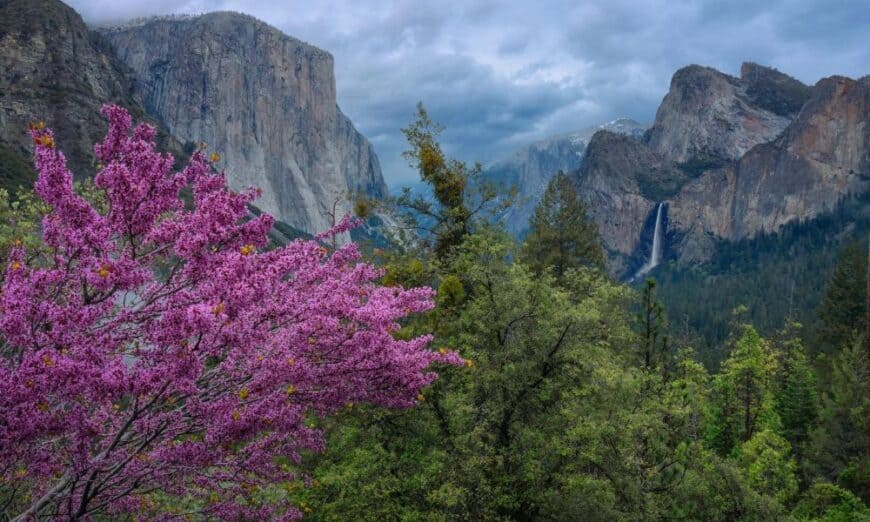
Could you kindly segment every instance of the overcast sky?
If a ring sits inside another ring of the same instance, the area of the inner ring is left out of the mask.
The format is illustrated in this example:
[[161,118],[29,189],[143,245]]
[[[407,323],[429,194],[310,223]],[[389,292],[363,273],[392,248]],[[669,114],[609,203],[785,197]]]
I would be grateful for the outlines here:
[[708,65],[736,76],[742,61],[753,61],[775,67],[809,84],[834,73],[855,77],[870,74],[870,0],[781,1],[773,0],[701,1],[665,0],[536,1],[440,0],[436,2],[364,0],[257,1],[248,0],[67,0],[89,23],[98,24],[157,14],[180,13],[195,14],[219,10],[243,11],[261,19],[291,35],[334,54],[339,106],[376,147],[388,184],[395,185],[416,179],[400,155],[405,146],[400,129],[413,119],[415,102],[422,99],[433,118],[448,127],[442,140],[448,153],[460,159],[488,163],[531,141],[625,116],[649,124],[676,68],[692,63]]

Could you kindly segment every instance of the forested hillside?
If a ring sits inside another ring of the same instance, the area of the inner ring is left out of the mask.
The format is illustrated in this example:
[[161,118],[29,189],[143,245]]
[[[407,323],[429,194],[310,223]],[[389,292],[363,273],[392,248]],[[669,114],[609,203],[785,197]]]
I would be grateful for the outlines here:
[[[293,489],[315,519],[495,520],[868,520],[868,373],[870,369],[863,314],[806,314],[824,332],[808,346],[798,325],[759,314],[760,329],[747,312],[728,318],[714,370],[706,370],[694,336],[682,335],[680,321],[669,321],[661,299],[672,296],[650,280],[638,290],[613,282],[603,271],[602,245],[583,202],[567,176],[554,176],[533,217],[530,231],[522,245],[471,211],[457,191],[469,170],[462,164],[445,159],[425,112],[409,132],[412,160],[435,190],[431,244],[383,256],[387,284],[430,284],[438,289],[436,310],[405,325],[405,335],[431,330],[440,350],[457,349],[466,359],[466,368],[445,370],[440,380],[419,395],[416,409],[392,413],[355,404],[342,420],[330,422],[329,454],[307,456],[302,465],[313,478],[314,487]],[[797,229],[786,243],[812,252],[822,233],[852,223],[864,201],[855,197],[825,226],[822,221]],[[768,268],[783,257],[772,254],[781,238],[758,238],[770,250],[744,262]],[[835,280],[832,284],[863,298],[864,278]],[[827,276],[820,276],[816,297],[828,286]],[[837,253],[831,250],[824,266],[833,266]]]
[[[834,211],[804,222],[793,222],[781,227],[777,233],[768,233],[736,242],[718,241],[710,262],[687,266],[672,262],[661,267],[653,275],[660,283],[660,293],[674,328],[685,334],[696,335],[699,350],[709,367],[716,367],[725,355],[722,348],[736,322],[747,321],[757,326],[764,335],[771,335],[790,320],[803,324],[801,336],[805,341],[814,343],[820,327],[819,316],[829,281],[845,250],[851,245],[866,257],[867,238],[870,233],[870,193],[846,197]],[[864,273],[857,271],[853,284],[860,290]]]

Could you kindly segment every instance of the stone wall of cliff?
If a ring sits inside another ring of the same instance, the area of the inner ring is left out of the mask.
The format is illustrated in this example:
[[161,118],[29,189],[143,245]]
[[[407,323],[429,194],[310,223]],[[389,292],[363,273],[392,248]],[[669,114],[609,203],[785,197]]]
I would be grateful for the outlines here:
[[[59,1],[8,0],[0,3],[0,144],[6,163],[17,157],[23,165],[31,165],[32,146],[27,129],[28,122],[41,120],[54,129],[59,145],[63,150],[74,173],[80,177],[94,174],[92,145],[104,135],[107,126],[99,113],[102,103],[111,102],[124,106],[140,120],[146,116],[135,93],[134,84],[125,73],[126,68],[113,54],[107,42],[98,34],[90,30],[74,10]],[[32,180],[3,180],[4,185],[15,188],[16,184]],[[164,132],[162,146],[172,146]]]
[[738,159],[753,146],[776,138],[791,121],[788,117],[777,114],[758,105],[747,93],[750,83],[706,67],[690,66],[677,71],[673,77],[670,89],[658,109],[655,122],[648,135],[648,145],[669,161],[684,162],[697,158],[720,158],[732,160]]
[[226,169],[230,185],[236,189],[254,186],[263,190],[257,206],[295,227],[312,233],[330,227],[333,201],[340,201],[338,212],[349,210],[349,197],[358,190],[377,198],[387,193],[375,152],[337,107],[332,55],[295,39],[251,17],[234,13],[214,13],[192,18],[157,18],[126,27],[103,30],[121,60],[130,68],[143,97],[145,108],[183,142],[203,142],[223,156],[219,166]]

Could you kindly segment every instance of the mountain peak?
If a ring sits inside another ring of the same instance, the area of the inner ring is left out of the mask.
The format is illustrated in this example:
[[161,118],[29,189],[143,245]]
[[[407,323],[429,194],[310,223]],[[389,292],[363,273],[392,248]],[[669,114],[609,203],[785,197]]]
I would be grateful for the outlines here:
[[646,128],[630,118],[618,118],[602,124],[590,126],[573,132],[552,136],[521,147],[508,157],[488,166],[484,174],[488,179],[507,184],[515,184],[518,190],[518,197],[511,209],[503,217],[510,233],[519,234],[526,229],[530,217],[551,178],[559,171],[569,172],[577,170],[583,161],[584,154],[591,139],[598,134],[606,132],[629,136],[637,142]]
[[750,62],[744,62],[741,67],[741,81],[745,86],[746,95],[750,98],[755,105],[781,116],[795,116],[810,97],[810,87],[792,77],[781,72],[774,68],[765,66]]
[[804,85],[771,69],[749,64],[744,66],[747,78],[736,78],[709,67],[690,65],[679,70],[674,74],[669,90],[657,112],[655,122],[648,134],[648,144],[666,159],[680,163],[699,158],[737,159],[755,145],[773,140],[783,131],[805,100]]
[[331,53],[285,33],[279,29],[255,17],[245,13],[225,10],[226,11],[217,11],[196,15],[184,14],[162,15],[136,18],[119,24],[112,24],[99,27],[98,30],[104,33],[120,32],[138,29],[148,25],[173,24],[207,28],[225,37],[231,37],[235,34],[243,33],[247,30],[267,33],[276,38],[291,42],[296,46],[304,48],[309,52],[315,54],[321,54],[332,60]]

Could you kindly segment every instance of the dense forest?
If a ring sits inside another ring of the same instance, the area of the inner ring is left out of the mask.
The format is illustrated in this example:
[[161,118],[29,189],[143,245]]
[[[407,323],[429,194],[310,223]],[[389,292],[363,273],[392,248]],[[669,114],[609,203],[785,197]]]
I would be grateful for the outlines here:
[[839,271],[850,270],[848,277],[854,278],[852,291],[862,294],[849,296],[862,311],[864,287],[859,282],[864,279],[867,239],[870,229],[870,194],[850,194],[832,211],[803,222],[791,222],[774,233],[766,233],[736,242],[718,241],[709,262],[682,267],[673,261],[659,268],[654,274],[660,285],[660,296],[674,325],[681,335],[695,337],[699,353],[709,368],[717,368],[724,354],[720,349],[733,331],[733,312],[739,315],[739,320],[753,324],[763,335],[772,335],[786,323],[794,322],[802,324],[801,337],[812,351],[829,352],[825,347],[831,342],[843,344],[843,336],[832,340],[820,337],[825,310],[819,307],[825,299],[827,307],[836,306],[843,296],[824,297],[838,265],[842,265]]
[[[417,122],[406,131],[411,147],[409,157],[432,188],[436,202],[402,201],[417,219],[425,202],[427,240],[402,250],[380,253],[388,284],[431,285],[438,290],[436,310],[405,325],[406,335],[433,331],[437,346],[458,350],[469,361],[466,368],[449,369],[421,395],[419,407],[399,412],[356,406],[330,432],[327,454],[310,454],[304,464],[314,487],[293,489],[315,519],[457,520],[867,520],[870,479],[870,353],[865,332],[866,253],[860,245],[837,252],[847,234],[832,237],[832,232],[863,227],[864,198],[851,198],[833,215],[739,244],[721,246],[711,271],[727,272],[729,286],[694,310],[687,336],[681,319],[669,322],[666,312],[679,316],[710,288],[674,271],[660,271],[661,285],[650,279],[637,290],[614,281],[604,273],[601,242],[568,176],[555,176],[535,211],[528,235],[519,243],[482,214],[480,189],[472,168],[445,157],[436,140],[438,129],[421,109]],[[799,281],[793,295],[751,281],[752,274],[769,272],[770,281]],[[772,313],[752,309],[761,302],[774,304]],[[799,319],[814,326],[809,337]],[[812,310],[802,316],[788,310]],[[810,274],[822,280],[803,282]]]
[[[214,428],[173,416],[194,401],[187,387],[168,397],[149,427],[155,438],[118,436],[112,448],[130,441],[136,452],[103,470],[70,458],[84,471],[32,505],[35,465],[23,467],[5,453],[0,505],[8,519],[30,505],[30,513],[57,513],[101,519],[302,517],[312,520],[797,520],[870,521],[870,327],[865,300],[868,271],[864,244],[834,249],[848,240],[831,236],[860,214],[864,199],[851,199],[828,218],[720,249],[714,264],[695,273],[665,269],[637,289],[614,280],[604,272],[602,244],[569,177],[556,175],[533,214],[530,231],[520,243],[487,215],[505,198],[478,178],[480,169],[446,157],[438,142],[439,128],[420,105],[417,119],[406,130],[409,160],[432,190],[433,200],[401,196],[394,204],[405,211],[406,227],[427,229],[416,242],[372,245],[361,260],[322,236],[283,247],[239,239],[201,243],[205,254],[192,251],[186,263],[195,265],[225,252],[226,264],[204,273],[208,278],[247,274],[236,281],[240,295],[286,284],[312,285],[281,296],[258,321],[270,321],[313,292],[324,304],[304,330],[289,329],[306,356],[272,358],[272,351],[212,352],[201,360],[207,376],[233,362]],[[77,194],[46,202],[29,192],[4,196],[0,233],[8,285],[22,284],[21,273],[31,265],[57,261],[57,233],[85,242],[53,217],[52,205],[87,201],[111,217],[124,196],[109,176],[140,172],[120,154],[97,182],[78,185]],[[195,323],[211,325],[218,346],[276,341],[241,327],[252,310],[227,298],[203,308]],[[223,227],[240,235],[260,233],[269,220],[261,216],[240,219],[249,200],[239,197],[204,218],[204,229]],[[181,462],[202,472],[178,487],[153,487],[151,474],[171,481],[148,464],[168,451],[147,452],[179,420],[182,424],[166,441],[172,470]],[[195,228],[201,207],[221,200],[203,154],[193,155],[193,192],[185,198]],[[343,371],[367,394],[355,395],[336,374],[316,373],[338,348],[328,345],[330,327],[348,335],[335,343],[356,342]],[[110,294],[107,284],[121,268],[104,259],[79,274],[89,303]],[[112,412],[138,412],[141,405],[107,384],[98,389],[119,395],[83,432],[99,445],[100,422],[111,423]],[[295,425],[274,414],[261,423],[254,397],[270,394],[271,380],[284,377],[289,371],[294,383],[281,382],[277,401]],[[397,356],[376,369],[360,366],[355,354],[385,342]],[[171,340],[172,349],[160,363],[180,366],[206,336]],[[157,289],[174,281],[179,266],[171,257],[155,268]],[[309,271],[277,282],[267,278],[279,263],[307,265]],[[118,498],[101,499],[92,483],[112,485],[113,476],[126,478]],[[390,339],[360,337],[376,324],[394,324]],[[362,293],[384,299],[384,307],[348,305]],[[399,289],[433,287],[432,308],[418,303],[424,296]],[[52,157],[53,142],[37,129],[41,158]],[[55,368],[55,356],[39,350],[33,366]],[[284,429],[302,443],[286,445],[272,436]],[[34,402],[36,416],[55,410],[55,402]],[[18,338],[4,339],[3,353],[13,359]],[[149,214],[157,225],[178,202]],[[400,375],[393,370],[411,358],[419,365]],[[217,388],[208,387],[197,408],[205,408]],[[260,363],[269,379],[243,372]],[[32,380],[9,390],[31,394]],[[30,455],[57,465],[41,448]],[[140,245],[131,233],[122,253]],[[57,164],[43,159],[42,170],[56,172]],[[377,275],[380,289],[359,282]],[[335,308],[344,314],[339,320],[323,314]],[[15,335],[56,335],[49,329]],[[142,154],[142,144],[132,141],[131,154]],[[146,331],[163,341],[157,324]],[[280,456],[263,449],[278,443]],[[144,395],[152,404],[163,392]],[[60,477],[54,466],[44,476]],[[368,271],[368,261],[383,271]]]

